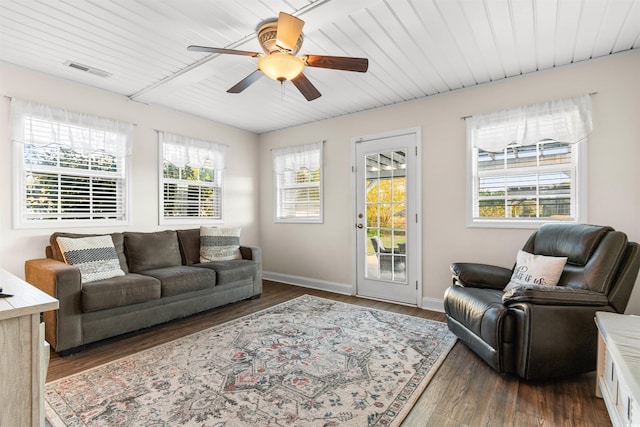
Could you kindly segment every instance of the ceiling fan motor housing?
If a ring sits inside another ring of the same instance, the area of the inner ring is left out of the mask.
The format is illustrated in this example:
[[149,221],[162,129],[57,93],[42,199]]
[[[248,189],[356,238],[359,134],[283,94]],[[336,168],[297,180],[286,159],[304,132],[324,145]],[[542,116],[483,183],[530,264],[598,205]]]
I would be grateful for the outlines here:
[[[278,21],[276,20],[263,24],[258,30],[258,40],[262,49],[267,55],[276,52],[282,52],[282,49],[276,45],[277,29]],[[295,47],[290,53],[293,55],[297,54],[301,48],[304,38],[303,34],[301,32]]]

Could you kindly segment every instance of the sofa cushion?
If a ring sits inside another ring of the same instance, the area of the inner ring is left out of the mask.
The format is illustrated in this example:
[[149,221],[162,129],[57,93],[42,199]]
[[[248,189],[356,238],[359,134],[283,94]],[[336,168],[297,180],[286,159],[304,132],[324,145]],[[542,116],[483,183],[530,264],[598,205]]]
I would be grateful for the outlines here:
[[82,312],[88,312],[145,302],[152,299],[160,298],[161,294],[161,290],[160,281],[152,277],[131,273],[124,276],[83,284],[81,293],[82,303]]
[[197,267],[210,269],[215,271],[216,275],[216,285],[220,286],[229,283],[247,279],[251,279],[256,276],[258,268],[255,262],[250,260],[231,260],[227,261],[215,261],[197,264]]
[[171,230],[157,232],[124,232],[124,243],[125,251],[130,271],[136,273],[149,270],[181,265],[182,261],[176,232]]
[[239,237],[240,239],[241,228],[237,227],[233,228],[226,228],[208,227],[202,226],[200,229],[200,262],[218,261],[238,259],[242,258],[239,248],[240,246]]
[[[65,261],[57,241],[57,237],[74,238],[83,238],[93,236],[100,236],[104,234],[83,234],[77,233],[55,232],[49,237],[52,258],[61,262],[65,262]],[[124,234],[116,232],[109,234],[113,242],[119,262],[120,266],[124,273],[128,273],[129,272],[125,254],[124,253]]]
[[94,236],[79,238],[72,238],[58,237],[57,241],[65,261],[67,264],[76,266],[80,270],[81,276],[81,283],[86,283],[121,276],[125,274],[120,267],[117,254],[112,239],[108,234],[101,236]]
[[176,231],[180,246],[180,250],[182,258],[182,265],[192,265],[200,262],[200,231],[199,227],[194,229],[180,230]]
[[143,274],[156,278],[161,282],[161,296],[165,297],[187,293],[214,287],[216,284],[216,274],[214,270],[181,265],[177,266],[148,270],[144,271]]

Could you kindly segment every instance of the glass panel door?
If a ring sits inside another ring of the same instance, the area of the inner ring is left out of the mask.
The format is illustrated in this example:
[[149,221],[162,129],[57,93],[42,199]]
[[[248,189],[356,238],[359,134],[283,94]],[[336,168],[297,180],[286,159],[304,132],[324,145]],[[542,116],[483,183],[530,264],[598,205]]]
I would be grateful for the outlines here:
[[366,278],[388,280],[406,284],[406,150],[374,152],[366,155],[366,178],[365,187],[366,225],[367,267],[365,271]]
[[416,133],[393,136],[357,142],[355,147],[356,163],[356,185],[357,287],[357,295],[414,304],[417,302],[416,233],[416,204],[412,192],[415,187],[415,174],[416,158],[415,149]]

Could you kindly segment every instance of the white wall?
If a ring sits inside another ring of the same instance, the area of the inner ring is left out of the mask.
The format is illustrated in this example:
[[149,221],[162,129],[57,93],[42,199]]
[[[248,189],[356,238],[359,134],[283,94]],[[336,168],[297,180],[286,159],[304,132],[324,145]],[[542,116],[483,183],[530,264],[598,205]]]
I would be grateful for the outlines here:
[[[467,228],[465,224],[466,190],[465,150],[466,140],[464,116],[575,95],[597,92],[592,98],[594,131],[588,143],[588,222],[611,226],[627,233],[631,240],[640,241],[640,83],[640,52],[633,51],[518,77],[307,125],[260,135],[260,239],[263,250],[265,271],[317,281],[351,286],[353,273],[352,227],[355,223],[351,209],[351,141],[354,137],[413,127],[422,128],[422,191],[423,296],[426,301],[441,300],[450,282],[449,263],[456,261],[483,262],[512,267],[517,251],[533,230]],[[275,224],[273,220],[273,185],[270,150],[274,147],[301,144],[325,139],[325,223],[311,225]],[[640,315],[640,286],[636,286],[627,312]]]
[[130,226],[118,228],[85,228],[73,230],[78,232],[145,231],[193,227],[188,225],[171,227],[158,227],[158,156],[157,129],[222,143],[229,145],[224,182],[223,216],[226,226],[242,226],[241,244],[259,245],[258,221],[258,195],[257,191],[258,169],[257,144],[258,138],[255,134],[164,108],[132,102],[125,97],[0,62],[0,95],[5,95],[0,100],[0,266],[19,276],[24,277],[23,266],[26,259],[43,257],[49,234],[60,229],[17,230],[12,228],[12,150],[10,140],[10,103],[6,96],[20,98],[66,109],[136,123],[131,167],[132,177],[132,217]]
[[[353,272],[351,235],[354,222],[351,210],[351,141],[353,137],[414,127],[422,128],[423,252],[423,295],[426,300],[440,301],[450,281],[449,264],[454,261],[472,261],[511,266],[517,252],[532,230],[474,229],[465,227],[465,126],[460,117],[503,108],[592,92],[594,131],[588,146],[588,221],[595,224],[607,224],[626,232],[632,240],[640,241],[640,170],[637,166],[640,156],[640,52],[632,51],[605,58],[518,77],[258,136],[251,133],[163,108],[132,102],[123,97],[0,62],[0,95],[12,96],[88,113],[136,123],[133,159],[133,218],[127,230],[146,231],[161,229],[157,224],[158,187],[157,180],[157,129],[229,144],[228,167],[225,176],[225,225],[243,226],[242,243],[262,245],[265,271],[306,279],[320,284],[351,286]],[[271,148],[311,142],[325,139],[325,224],[273,224],[273,181],[271,173]],[[43,256],[48,235],[55,230],[16,230],[12,228],[12,172],[8,99],[0,98],[0,181],[0,266],[22,277],[24,260]],[[627,312],[640,315],[640,286],[636,287]],[[107,228],[87,229],[80,232],[108,232],[117,230]]]

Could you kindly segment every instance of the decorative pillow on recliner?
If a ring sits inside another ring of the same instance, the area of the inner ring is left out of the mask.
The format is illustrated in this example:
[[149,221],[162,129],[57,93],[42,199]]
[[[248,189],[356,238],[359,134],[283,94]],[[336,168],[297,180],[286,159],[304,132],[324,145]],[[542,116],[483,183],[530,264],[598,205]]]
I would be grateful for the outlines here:
[[516,264],[510,281],[504,289],[504,293],[517,286],[530,285],[542,285],[553,286],[557,285],[567,261],[567,257],[555,257],[531,254],[520,249],[517,256]]
[[82,283],[86,283],[125,275],[124,271],[121,269],[118,257],[112,238],[108,235],[102,236],[93,236],[81,238],[77,238],[57,237],[57,241],[62,253],[64,259],[67,264],[76,266],[80,270]]
[[239,247],[240,245],[239,240],[241,228],[226,228],[208,227],[202,226],[200,229],[200,262],[221,261],[225,260],[242,259],[241,253]]

